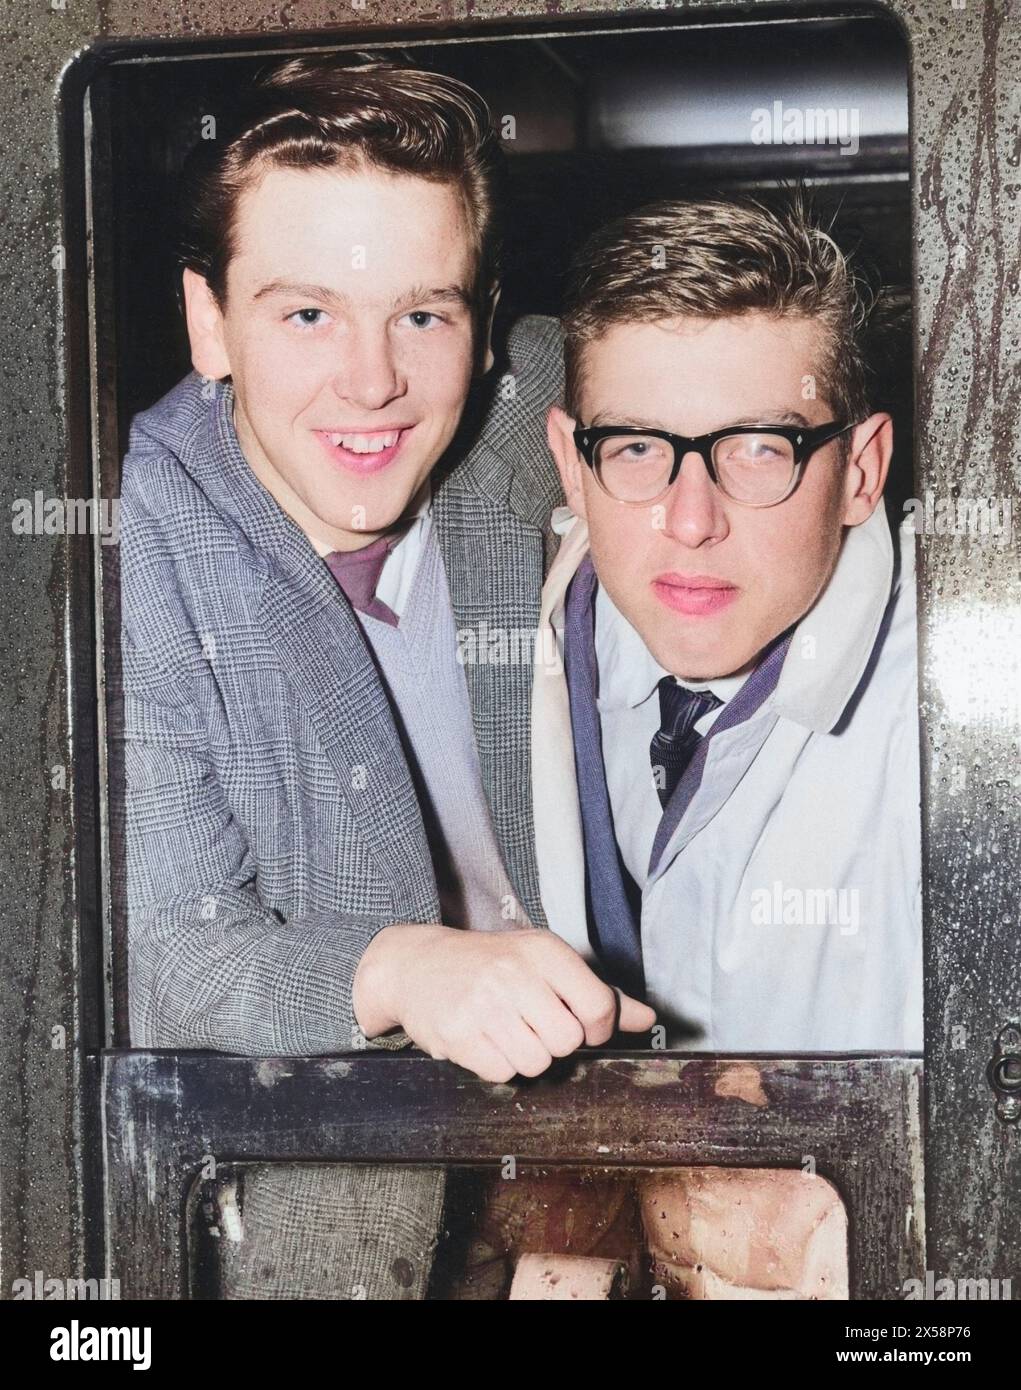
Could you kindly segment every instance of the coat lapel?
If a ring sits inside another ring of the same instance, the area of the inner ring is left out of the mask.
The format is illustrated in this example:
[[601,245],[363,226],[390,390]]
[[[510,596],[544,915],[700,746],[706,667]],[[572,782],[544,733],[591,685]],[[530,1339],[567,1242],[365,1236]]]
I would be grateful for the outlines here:
[[778,719],[770,703],[791,644],[791,634],[777,638],[700,743],[664,811],[651,852],[647,881],[652,882],[661,870],[661,861],[674,841],[673,858],[719,812],[749,768]]
[[586,959],[595,960],[588,933],[584,847],[574,754],[570,702],[563,660],[564,644],[565,599],[568,586],[588,548],[586,523],[578,518],[563,539],[543,589],[540,625],[532,699],[532,780],[537,861],[542,897],[550,927]]
[[543,568],[543,540],[540,528],[520,520],[508,507],[511,471],[487,445],[480,441],[464,464],[435,488],[433,510],[435,531],[446,571],[473,718],[473,725],[484,787],[507,870],[531,924],[545,926],[535,861],[530,774],[530,706],[535,638],[538,624]]
[[751,766],[778,720],[772,709],[764,709],[733,729],[720,733],[717,740],[711,740],[704,766],[699,768],[691,790],[680,784],[675,792],[679,802],[676,808],[672,800],[668,809],[674,813],[669,819],[665,816],[651,854],[647,884],[648,888],[667,872],[677,857],[712,821],[728,801]]
[[[419,917],[429,905],[408,900],[408,883],[420,881],[423,869],[432,878],[432,862],[419,804],[387,696],[357,620],[328,569],[300,528],[283,512],[251,470],[240,449],[232,423],[233,389],[226,387],[213,407],[212,426],[203,446],[188,460],[192,472],[212,502],[239,525],[238,550],[243,561],[263,577],[257,611],[292,689],[295,705],[308,714],[378,872],[388,881],[396,911]],[[393,824],[403,826],[402,835],[393,835]]]
[[[395,910],[419,914],[423,908],[407,900],[408,888],[424,859],[431,872],[431,858],[420,808],[387,697],[357,621],[322,561],[313,551],[299,576],[276,569],[267,577],[259,613],[291,685],[295,701],[311,721],[378,872],[388,879]],[[412,864],[402,863],[402,853],[411,848]],[[394,824],[404,827],[402,836],[393,834]],[[328,583],[317,582],[320,567]]]

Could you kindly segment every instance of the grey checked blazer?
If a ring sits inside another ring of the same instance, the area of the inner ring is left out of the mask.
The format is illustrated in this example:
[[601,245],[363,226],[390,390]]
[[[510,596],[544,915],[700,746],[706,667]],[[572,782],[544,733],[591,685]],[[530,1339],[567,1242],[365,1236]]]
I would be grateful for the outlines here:
[[[232,388],[191,375],[133,422],[120,497],[130,1034],[133,1046],[208,1048],[248,1054],[317,1054],[407,1043],[403,1035],[367,1043],[353,1019],[351,988],[356,965],[375,933],[392,922],[440,920],[438,894],[422,818],[388,702],[357,620],[320,556],[257,480],[240,451],[231,422]],[[458,627],[535,628],[550,537],[544,526],[561,497],[543,432],[547,408],[562,396],[560,332],[553,320],[528,318],[511,330],[503,379],[464,430],[435,477],[434,520]],[[440,1217],[443,1175],[408,1169],[372,1170],[285,1167],[250,1171],[245,1190],[245,1238],[227,1257],[227,1289],[249,1297],[351,1297],[355,1285],[372,1297],[421,1297]],[[534,856],[529,765],[530,664],[465,664],[483,780],[509,876],[531,921],[544,927]]]

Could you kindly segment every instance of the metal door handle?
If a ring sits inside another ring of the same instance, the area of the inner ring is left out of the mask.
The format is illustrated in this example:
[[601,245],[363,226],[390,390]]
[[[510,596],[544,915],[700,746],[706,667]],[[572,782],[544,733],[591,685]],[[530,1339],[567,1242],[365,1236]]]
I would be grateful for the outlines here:
[[996,1115],[1004,1123],[1016,1123],[1021,1116],[1021,1025],[1007,1024],[1000,1030],[993,1055],[987,1066],[987,1078],[996,1098]]

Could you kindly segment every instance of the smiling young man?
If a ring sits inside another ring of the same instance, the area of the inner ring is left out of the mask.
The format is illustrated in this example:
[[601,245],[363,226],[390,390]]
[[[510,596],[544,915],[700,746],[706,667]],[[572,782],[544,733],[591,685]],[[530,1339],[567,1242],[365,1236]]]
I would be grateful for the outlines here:
[[[559,492],[540,440],[544,413],[559,392],[561,367],[555,326],[532,319],[511,332],[508,370],[516,387],[489,406],[475,432],[459,431],[473,379],[493,365],[488,339],[497,290],[499,148],[481,98],[455,80],[406,68],[295,59],[260,80],[237,119],[194,163],[182,195],[184,290],[194,372],[134,422],[123,474],[122,585],[131,1040],[136,1046],[216,1048],[250,1054],[323,1053],[412,1042],[496,1082],[538,1073],[583,1042],[600,1043],[619,1027],[649,1028],[652,1011],[608,987],[543,921],[533,851],[528,763],[530,664],[460,663],[457,632],[479,626],[535,628],[543,573],[543,524]],[[357,1167],[256,1168],[245,1180],[242,1241],[223,1241],[229,1291],[247,1297],[421,1298],[444,1199],[441,1172]]]

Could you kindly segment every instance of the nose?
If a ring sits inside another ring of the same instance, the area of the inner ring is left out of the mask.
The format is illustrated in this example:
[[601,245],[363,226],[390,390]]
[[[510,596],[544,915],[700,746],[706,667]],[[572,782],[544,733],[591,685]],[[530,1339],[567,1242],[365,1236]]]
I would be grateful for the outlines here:
[[683,456],[679,473],[665,500],[665,533],[691,547],[699,546],[708,540],[722,539],[727,533],[726,515],[721,503],[720,495],[709,474],[703,459],[697,452],[690,451]]
[[334,390],[338,396],[365,410],[378,411],[391,401],[404,395],[407,389],[407,382],[396,359],[392,343],[385,326],[363,328],[351,336],[347,343],[343,361],[334,377]]

